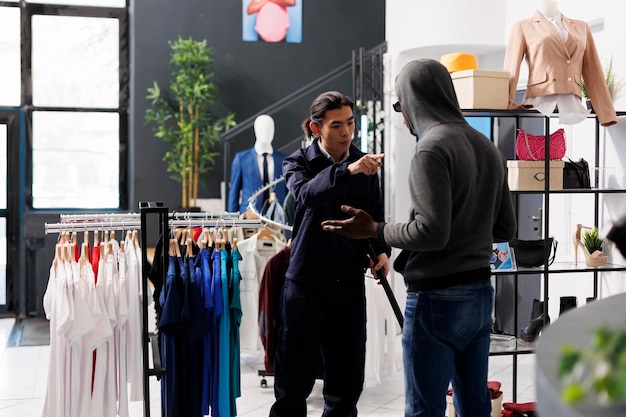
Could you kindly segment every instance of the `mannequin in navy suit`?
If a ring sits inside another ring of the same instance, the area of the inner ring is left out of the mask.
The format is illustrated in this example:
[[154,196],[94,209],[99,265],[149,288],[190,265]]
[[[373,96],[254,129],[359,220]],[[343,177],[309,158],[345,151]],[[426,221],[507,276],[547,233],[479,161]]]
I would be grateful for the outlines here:
[[[232,212],[243,212],[247,211],[249,197],[263,186],[262,174],[263,170],[263,154],[267,152],[268,172],[270,182],[282,175],[282,164],[286,154],[272,149],[272,144],[275,128],[274,121],[270,115],[261,115],[255,119],[254,130],[256,139],[254,147],[237,153],[233,159],[227,211]],[[287,193],[285,183],[280,181],[272,190],[276,195],[277,200],[282,204]],[[256,208],[261,211],[264,197],[260,195],[256,201]]]

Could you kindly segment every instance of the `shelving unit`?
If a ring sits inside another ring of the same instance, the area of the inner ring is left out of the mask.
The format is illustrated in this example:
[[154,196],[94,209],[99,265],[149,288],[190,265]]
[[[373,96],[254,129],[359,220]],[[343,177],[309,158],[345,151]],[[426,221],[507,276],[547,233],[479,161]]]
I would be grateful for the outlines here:
[[[494,271],[497,286],[498,276],[508,275],[513,276],[514,284],[514,320],[516,332],[520,329],[520,321],[518,317],[518,281],[520,276],[529,275],[542,275],[542,280],[544,299],[544,311],[548,313],[549,303],[549,289],[550,275],[554,274],[575,273],[593,273],[593,296],[598,298],[598,285],[599,277],[602,272],[621,271],[626,271],[626,265],[611,263],[595,268],[587,267],[584,258],[576,266],[573,262],[555,262],[548,267],[547,256],[542,267],[532,268],[519,267],[513,270],[505,271]],[[540,191],[512,191],[515,197],[526,194],[542,194],[543,200],[542,237],[550,236],[550,196],[561,194],[580,194],[593,195],[593,209],[594,225],[598,225],[600,212],[600,196],[606,194],[626,194],[626,189],[599,189],[599,177],[591,172],[592,189],[574,189],[550,190],[549,146],[546,146],[545,165],[545,189]],[[551,132],[550,126],[551,118],[532,110],[499,110],[478,109],[462,111],[465,117],[475,117],[490,118],[493,138],[495,121],[498,118],[515,118],[515,132],[519,128],[521,119],[528,118],[536,118],[543,119],[546,136]],[[495,356],[508,355],[512,356],[513,366],[512,384],[513,388],[512,401],[517,402],[517,361],[519,355],[531,354],[535,353],[534,344],[516,338],[510,342],[502,338],[492,344],[490,355]],[[595,114],[590,114],[589,117],[595,121],[595,136],[594,157],[593,161],[589,161],[591,167],[600,167],[600,137],[601,127]],[[545,313],[544,318],[544,328],[549,324]],[[626,115],[626,112],[617,112],[618,116]],[[547,246],[546,241],[546,253],[549,253]]]

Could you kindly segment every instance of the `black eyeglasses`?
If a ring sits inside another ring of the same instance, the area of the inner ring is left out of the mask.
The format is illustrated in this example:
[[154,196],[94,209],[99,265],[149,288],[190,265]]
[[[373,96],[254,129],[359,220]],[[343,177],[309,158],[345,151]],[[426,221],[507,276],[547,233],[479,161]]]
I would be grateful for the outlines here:
[[393,107],[394,111],[399,112],[401,112],[401,105],[399,101],[397,101],[397,102],[393,104]]

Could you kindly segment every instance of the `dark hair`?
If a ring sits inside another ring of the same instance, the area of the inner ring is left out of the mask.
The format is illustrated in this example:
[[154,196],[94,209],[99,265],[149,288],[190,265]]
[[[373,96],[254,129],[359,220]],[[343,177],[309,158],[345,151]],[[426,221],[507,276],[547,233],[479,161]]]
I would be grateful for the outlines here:
[[321,123],[327,111],[330,110],[340,109],[345,106],[349,106],[354,111],[354,104],[350,98],[343,94],[337,91],[328,91],[319,95],[313,102],[310,107],[310,116],[305,119],[302,123],[301,126],[306,138],[312,138],[315,136],[310,127],[310,122]]

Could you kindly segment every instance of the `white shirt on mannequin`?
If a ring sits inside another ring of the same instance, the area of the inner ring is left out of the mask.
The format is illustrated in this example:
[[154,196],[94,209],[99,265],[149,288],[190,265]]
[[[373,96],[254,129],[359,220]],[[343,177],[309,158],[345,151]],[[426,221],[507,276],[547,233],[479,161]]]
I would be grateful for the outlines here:
[[[254,126],[255,135],[256,139],[254,147],[257,154],[258,165],[260,170],[261,178],[263,178],[263,154],[266,153],[271,156],[273,152],[272,143],[275,130],[275,126],[273,118],[268,115],[260,115],[255,119]],[[274,164],[273,158],[269,157],[267,158],[269,178],[270,182],[273,180]]]

